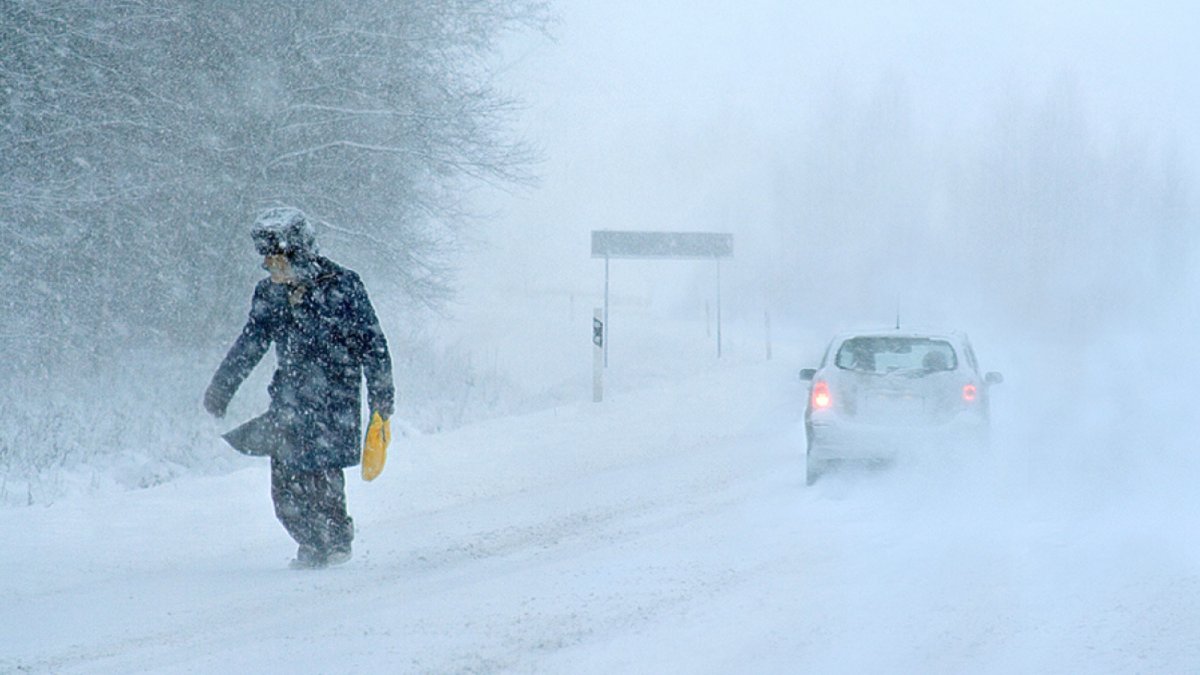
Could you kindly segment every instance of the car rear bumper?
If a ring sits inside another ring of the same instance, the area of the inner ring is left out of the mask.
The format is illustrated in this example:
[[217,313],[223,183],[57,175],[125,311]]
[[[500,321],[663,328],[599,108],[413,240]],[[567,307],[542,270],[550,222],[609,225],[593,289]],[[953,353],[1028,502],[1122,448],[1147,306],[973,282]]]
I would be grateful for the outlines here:
[[911,457],[915,458],[952,456],[967,451],[977,451],[987,444],[987,421],[975,415],[961,415],[941,424],[905,426],[864,424],[843,420],[811,420],[808,424],[808,458],[819,461],[877,461]]

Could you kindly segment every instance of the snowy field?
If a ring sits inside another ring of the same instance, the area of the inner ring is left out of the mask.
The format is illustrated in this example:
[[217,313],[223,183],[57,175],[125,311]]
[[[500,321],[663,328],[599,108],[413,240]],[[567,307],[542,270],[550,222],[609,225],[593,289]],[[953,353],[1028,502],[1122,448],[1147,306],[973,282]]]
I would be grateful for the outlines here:
[[[1099,368],[1088,382],[1018,359],[1021,349],[980,351],[985,368],[1004,370],[1007,380],[995,394],[996,443],[991,455],[957,463],[902,466],[890,471],[841,476],[804,487],[800,415],[804,391],[795,373],[821,345],[778,347],[773,361],[751,358],[745,344],[740,356],[672,377],[647,377],[614,389],[603,405],[580,401],[395,442],[385,474],[371,485],[350,474],[348,499],[359,530],[351,563],[315,573],[287,570],[294,547],[271,513],[266,465],[254,463],[225,475],[185,477],[150,489],[79,495],[46,506],[0,509],[0,672],[74,673],[183,672],[715,672],[1195,672],[1200,666],[1200,494],[1194,489],[1197,463],[1184,458],[1192,441],[1156,417],[1164,410],[1123,401],[1122,381]],[[214,438],[211,453],[227,452]]]

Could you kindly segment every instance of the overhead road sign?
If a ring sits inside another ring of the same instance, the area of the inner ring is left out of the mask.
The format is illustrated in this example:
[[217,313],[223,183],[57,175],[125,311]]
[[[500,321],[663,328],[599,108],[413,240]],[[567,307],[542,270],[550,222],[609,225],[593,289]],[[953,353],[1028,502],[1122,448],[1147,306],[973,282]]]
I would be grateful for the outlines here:
[[709,259],[730,258],[733,254],[733,235],[726,233],[625,231],[597,230],[592,232],[592,258],[673,259]]
[[611,259],[652,259],[711,260],[716,263],[717,289],[717,355],[719,359],[722,351],[721,318],[720,260],[733,257],[733,235],[728,233],[593,230],[591,234],[591,257],[604,259],[605,265],[603,315],[596,318],[602,322],[604,340],[597,345],[603,352],[604,366],[607,366],[611,330],[609,320],[609,268]]

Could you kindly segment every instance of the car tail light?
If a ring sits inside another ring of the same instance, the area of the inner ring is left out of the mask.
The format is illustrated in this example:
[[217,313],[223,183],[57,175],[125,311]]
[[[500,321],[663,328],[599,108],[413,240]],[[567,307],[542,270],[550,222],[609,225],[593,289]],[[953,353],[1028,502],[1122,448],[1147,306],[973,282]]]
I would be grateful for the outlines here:
[[832,399],[827,382],[821,381],[817,381],[813,383],[811,398],[811,404],[813,409],[826,409],[832,406]]
[[962,391],[963,400],[967,402],[974,402],[977,397],[977,387],[973,384],[965,384]]

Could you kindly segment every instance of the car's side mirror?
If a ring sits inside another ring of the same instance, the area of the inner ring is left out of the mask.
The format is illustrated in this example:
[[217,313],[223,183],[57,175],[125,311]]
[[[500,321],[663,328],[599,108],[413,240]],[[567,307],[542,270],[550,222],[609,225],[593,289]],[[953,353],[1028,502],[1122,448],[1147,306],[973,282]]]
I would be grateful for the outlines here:
[[984,379],[987,384],[992,385],[1001,384],[1004,380],[1002,373],[992,371],[994,372],[987,372]]
[[805,368],[800,371],[799,376],[800,380],[806,381],[810,381],[814,379],[816,373],[816,369],[810,368]]

